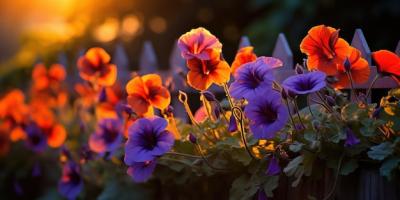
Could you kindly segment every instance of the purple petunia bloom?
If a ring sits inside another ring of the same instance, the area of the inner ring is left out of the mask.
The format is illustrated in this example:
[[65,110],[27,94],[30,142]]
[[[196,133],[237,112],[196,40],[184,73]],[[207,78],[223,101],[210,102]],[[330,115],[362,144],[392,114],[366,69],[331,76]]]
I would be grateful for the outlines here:
[[292,92],[299,95],[303,94],[307,94],[311,93],[316,92],[325,87],[326,85],[325,78],[326,80],[326,74],[322,72],[318,71],[313,71],[315,72],[304,73],[306,74],[300,74],[294,75],[288,78],[282,83],[283,87]]
[[91,150],[97,153],[102,154],[109,152],[112,152],[117,149],[120,144],[122,140],[122,126],[119,120],[117,119],[113,119],[109,118],[111,119],[104,119],[100,121],[96,130],[90,137],[89,140],[89,146]]
[[265,93],[265,90],[272,87],[272,83],[274,79],[273,69],[282,66],[282,62],[278,59],[271,57],[260,57],[256,60],[245,64],[237,70],[234,76],[235,80],[230,86],[229,91],[232,97],[239,99],[243,98],[247,99],[257,94]]
[[[282,104],[282,101],[280,93],[274,90],[270,89],[263,93],[264,94],[259,94],[249,99],[249,104],[245,107],[244,112],[246,116],[250,121],[250,128],[255,138],[260,139],[270,139],[274,137],[276,133],[284,127],[287,122],[289,115],[286,106]],[[267,94],[269,95],[262,95]]]
[[61,194],[68,199],[76,199],[83,187],[83,180],[80,171],[79,165],[72,161],[70,161],[63,165],[62,174],[62,176],[58,184],[58,189]]
[[156,160],[150,160],[152,161],[139,162],[135,162],[130,165],[127,171],[128,175],[132,177],[133,181],[139,183],[146,182],[151,176],[156,166]]
[[162,155],[169,151],[172,147],[174,143],[174,138],[173,134],[166,129],[168,123],[164,118],[156,117],[149,118],[143,118],[139,119],[132,125],[128,129],[128,139],[125,146],[125,156],[124,160],[127,165],[130,166],[137,162],[144,162],[148,161],[153,160],[157,157]]
[[275,156],[272,156],[269,162],[268,169],[267,167],[266,175],[271,176],[273,176],[279,174],[281,171],[281,169],[278,161]]
[[41,152],[45,150],[47,146],[47,140],[45,135],[42,131],[36,124],[32,122],[27,126],[25,130],[27,135],[26,145],[32,150],[35,152]]
[[356,136],[353,131],[349,128],[346,128],[346,140],[344,146],[346,147],[350,147],[352,146],[360,143],[360,141]]

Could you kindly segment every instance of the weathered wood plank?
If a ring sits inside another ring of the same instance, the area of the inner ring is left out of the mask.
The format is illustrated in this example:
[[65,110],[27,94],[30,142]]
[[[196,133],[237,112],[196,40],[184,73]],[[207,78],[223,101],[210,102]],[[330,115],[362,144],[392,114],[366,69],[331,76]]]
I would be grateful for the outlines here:
[[365,58],[371,66],[371,52],[367,42],[363,33],[361,29],[356,29],[352,40],[351,45],[352,46],[358,49],[361,53],[363,58]]
[[273,57],[278,58],[283,62],[283,68],[281,69],[293,69],[293,54],[288,43],[286,38],[283,33],[280,33],[275,44],[272,55]]
[[156,54],[152,44],[150,41],[145,41],[143,45],[140,57],[139,64],[139,72],[141,75],[150,73],[154,73],[158,71],[158,64]]

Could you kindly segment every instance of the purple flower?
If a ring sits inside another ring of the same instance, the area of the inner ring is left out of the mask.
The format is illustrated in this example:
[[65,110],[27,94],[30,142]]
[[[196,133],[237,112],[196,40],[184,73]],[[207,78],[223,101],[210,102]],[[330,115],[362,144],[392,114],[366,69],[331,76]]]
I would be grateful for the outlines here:
[[280,169],[279,163],[275,156],[272,156],[269,162],[268,169],[267,167],[266,175],[271,176],[273,176],[279,174],[281,171],[281,167]]
[[231,133],[237,131],[237,125],[236,120],[233,114],[230,116],[229,124],[228,129],[228,131]]
[[125,156],[124,160],[127,165],[130,166],[137,162],[143,162],[153,160],[158,156],[160,156],[171,150],[174,143],[174,138],[173,134],[166,129],[167,125],[167,121],[163,118],[157,117],[152,117],[150,118],[143,118],[139,119],[132,125],[128,129],[128,139],[125,146]]
[[[286,106],[282,104],[282,100],[279,92],[269,89],[263,93],[255,96],[249,99],[249,104],[245,107],[244,112],[246,116],[250,121],[250,128],[255,138],[260,139],[270,139],[274,137],[276,133],[284,127],[287,122],[289,115]],[[269,95],[263,95],[267,93]]]
[[283,87],[299,95],[302,94],[307,94],[312,93],[318,91],[327,85],[325,81],[326,77],[325,73],[318,71],[313,71],[315,72],[311,72],[303,74],[299,74],[292,76],[288,78],[282,83]]
[[243,98],[247,99],[257,94],[265,93],[265,90],[272,87],[272,82],[274,79],[274,77],[272,69],[282,66],[282,62],[278,59],[271,57],[260,57],[256,60],[245,64],[237,70],[234,76],[235,80],[230,86],[229,91],[232,97],[239,99]]
[[268,199],[266,195],[264,190],[261,188],[258,190],[257,199],[258,200],[267,200]]
[[27,137],[26,144],[28,147],[29,148],[35,152],[41,152],[45,150],[47,146],[47,141],[46,137],[42,131],[36,124],[37,123],[30,123],[26,128],[25,130],[27,134]]
[[135,162],[130,165],[127,171],[128,175],[132,177],[133,181],[139,183],[146,182],[151,176],[156,166],[156,160],[150,160],[152,161],[139,162]]
[[190,142],[194,144],[197,144],[197,139],[195,135],[191,133],[189,133],[189,137],[188,137]]
[[346,128],[346,140],[344,146],[346,147],[350,147],[352,146],[360,143],[360,141],[356,136],[353,131],[349,128]]
[[79,165],[72,161],[70,161],[63,165],[62,174],[62,176],[58,184],[58,189],[61,194],[68,199],[74,199],[78,196],[81,191],[83,187],[83,180],[80,171]]
[[91,150],[97,153],[102,154],[106,153],[107,152],[112,152],[117,149],[120,144],[122,140],[122,126],[119,120],[117,119],[113,119],[109,118],[111,119],[104,119],[100,121],[96,130],[90,137],[89,140],[89,146]]

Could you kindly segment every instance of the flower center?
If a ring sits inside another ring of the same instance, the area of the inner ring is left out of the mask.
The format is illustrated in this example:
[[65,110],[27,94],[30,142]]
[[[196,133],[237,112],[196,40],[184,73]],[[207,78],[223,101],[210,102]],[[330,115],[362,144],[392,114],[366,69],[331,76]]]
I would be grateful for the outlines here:
[[264,119],[267,124],[271,124],[276,121],[277,117],[277,113],[272,107],[272,105],[268,104],[262,111],[262,113],[264,117]]
[[157,144],[158,139],[155,133],[151,132],[149,133],[145,133],[143,136],[143,148],[147,150],[151,150],[158,145]]
[[306,91],[312,89],[314,85],[314,81],[313,81],[309,79],[305,80],[296,82],[298,83],[296,85],[295,84],[296,90],[301,91]]
[[119,133],[119,131],[117,130],[106,130],[106,133],[104,135],[104,140],[108,143],[110,143],[114,142],[117,137]]

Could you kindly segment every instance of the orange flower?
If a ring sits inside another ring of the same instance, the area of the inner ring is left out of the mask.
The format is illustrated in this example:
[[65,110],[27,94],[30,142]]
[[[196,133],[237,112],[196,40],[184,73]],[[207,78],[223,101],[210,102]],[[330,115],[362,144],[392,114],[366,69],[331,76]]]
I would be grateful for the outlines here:
[[186,59],[191,59],[195,58],[203,60],[208,60],[212,58],[212,54],[216,54],[220,55],[222,50],[222,45],[217,38],[204,28],[200,27],[200,28],[193,29],[180,37],[178,41],[178,47],[180,48],[182,57]]
[[[117,105],[120,101],[122,99],[123,93],[121,86],[119,83],[117,83],[113,85],[114,86],[104,88],[105,98],[103,102],[99,102],[97,106],[96,107],[96,115],[98,119],[109,118],[118,118],[117,112],[116,111],[116,107]],[[100,94],[96,95],[99,99]]]
[[242,48],[238,51],[232,64],[231,67],[232,74],[234,74],[239,67],[244,64],[250,62],[255,61],[257,58],[256,54],[253,52],[253,48],[252,46],[248,46]]
[[94,87],[90,87],[90,85],[86,83],[76,83],[74,87],[75,91],[79,94],[80,98],[80,105],[86,108],[88,108],[92,106],[96,101],[98,96],[98,92],[97,92],[92,88]]
[[87,81],[100,85],[105,86],[109,86],[113,85],[116,80],[117,76],[117,70],[116,65],[110,63],[111,58],[104,49],[95,47],[88,50],[84,56],[80,57],[77,64],[79,69],[81,78]]
[[187,65],[189,69],[187,76],[187,81],[190,86],[198,90],[205,90],[209,88],[213,83],[220,85],[229,81],[230,77],[230,68],[227,62],[219,59],[220,58],[212,58],[214,59],[207,60],[191,59],[187,61]]
[[162,81],[160,76],[156,74],[148,74],[141,77],[138,76],[129,81],[126,86],[126,90],[128,95],[127,100],[129,105],[132,107],[133,111],[139,115],[151,115],[153,112],[153,106],[159,109],[165,109],[169,105],[171,100],[169,91],[162,85]]
[[[357,49],[353,47],[350,47],[351,51],[349,58],[348,57],[350,64],[350,73],[353,80],[355,84],[361,84],[367,82],[369,79],[370,73],[370,69],[368,63],[365,59],[361,57],[361,52]],[[346,73],[345,69],[344,64],[343,64],[339,66],[337,76],[338,82],[334,83],[333,86],[338,89],[346,88],[350,85],[350,81]]]
[[27,117],[29,110],[28,106],[25,103],[25,97],[22,91],[15,89],[6,94],[0,101],[0,119],[4,120],[9,121],[14,124],[19,124],[24,123]]
[[325,72],[328,75],[335,75],[337,72],[337,68],[342,65],[345,60],[348,56],[350,52],[349,45],[345,40],[339,37],[339,30],[324,25],[320,25],[314,27],[309,30],[307,35],[302,41],[300,45],[301,52],[305,53],[308,57],[307,61],[307,65],[310,70],[315,69]]
[[59,64],[52,64],[48,71],[45,66],[42,64],[36,64],[34,68],[32,74],[32,78],[34,83],[32,87],[36,90],[43,90],[52,87],[57,87],[59,86],[61,82],[65,80],[66,74],[65,70],[63,66]]
[[49,146],[55,148],[59,147],[64,144],[65,141],[67,136],[67,133],[64,127],[60,124],[55,121],[55,117],[52,111],[47,107],[41,104],[40,105],[40,101],[35,103],[31,105],[32,118],[35,123],[36,121],[36,123],[45,135],[47,139],[47,142]]
[[377,70],[381,75],[386,76],[391,76],[400,86],[400,57],[394,53],[387,50],[380,50],[372,53],[372,57],[376,64],[377,68]]

